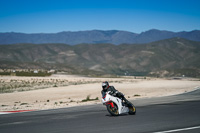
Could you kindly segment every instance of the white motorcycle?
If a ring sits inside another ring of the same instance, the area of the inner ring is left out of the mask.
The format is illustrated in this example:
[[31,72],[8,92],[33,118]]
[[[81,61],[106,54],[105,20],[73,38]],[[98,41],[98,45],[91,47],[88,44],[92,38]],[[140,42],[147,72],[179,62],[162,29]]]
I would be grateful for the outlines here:
[[106,94],[102,96],[102,102],[105,106],[106,105],[108,111],[111,115],[116,116],[121,115],[119,114],[130,113],[128,114],[132,115],[136,114],[136,109],[134,105],[130,102],[127,104],[123,103],[123,102],[120,98],[112,96],[112,93],[109,91],[105,93]]

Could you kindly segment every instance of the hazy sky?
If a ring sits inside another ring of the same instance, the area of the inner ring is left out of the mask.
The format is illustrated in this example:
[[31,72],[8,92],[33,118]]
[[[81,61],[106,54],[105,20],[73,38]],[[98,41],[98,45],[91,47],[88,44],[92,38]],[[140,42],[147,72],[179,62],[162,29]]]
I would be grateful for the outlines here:
[[64,31],[70,31],[91,30],[95,29],[104,30],[123,30],[138,33],[152,29],[168,30],[177,32],[178,31],[189,31],[197,29],[198,31],[200,28],[200,0],[0,0],[0,32],[13,32],[36,33],[52,33]]

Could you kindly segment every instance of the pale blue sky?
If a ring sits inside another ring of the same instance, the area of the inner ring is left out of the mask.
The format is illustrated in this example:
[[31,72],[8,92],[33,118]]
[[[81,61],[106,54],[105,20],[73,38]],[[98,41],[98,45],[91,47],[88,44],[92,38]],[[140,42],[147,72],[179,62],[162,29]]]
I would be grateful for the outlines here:
[[12,32],[35,33],[54,33],[64,31],[70,31],[91,30],[95,29],[104,30],[123,30],[138,33],[152,29],[156,29],[173,31],[177,32],[182,31],[200,30],[200,0],[0,0],[0,32]]

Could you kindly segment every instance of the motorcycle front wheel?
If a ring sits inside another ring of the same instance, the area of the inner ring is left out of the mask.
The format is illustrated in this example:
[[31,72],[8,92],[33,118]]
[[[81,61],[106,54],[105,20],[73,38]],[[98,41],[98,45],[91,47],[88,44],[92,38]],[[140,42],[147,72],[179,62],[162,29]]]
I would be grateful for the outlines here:
[[119,114],[118,110],[118,106],[113,102],[114,107],[113,108],[110,104],[106,105],[107,107],[108,112],[113,116],[118,116]]
[[136,109],[134,105],[132,103],[131,106],[127,107],[129,108],[129,112],[127,112],[131,115],[135,115],[136,113]]

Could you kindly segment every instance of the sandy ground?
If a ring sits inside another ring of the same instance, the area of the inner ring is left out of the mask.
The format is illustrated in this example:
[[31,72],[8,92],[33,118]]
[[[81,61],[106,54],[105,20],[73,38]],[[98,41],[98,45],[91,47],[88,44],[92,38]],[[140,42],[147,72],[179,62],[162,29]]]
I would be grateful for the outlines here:
[[[50,77],[40,77],[42,78],[66,79],[70,81],[82,81],[82,84],[71,85],[60,87],[53,87],[42,89],[27,91],[8,93],[4,93],[0,94],[0,111],[26,110],[39,110],[59,108],[74,106],[90,104],[96,104],[101,102],[101,81],[109,81],[111,85],[121,92],[124,93],[127,99],[132,99],[148,97],[159,97],[179,94],[195,90],[195,87],[200,86],[200,81],[196,79],[184,79],[180,80],[164,79],[159,79],[151,78],[143,79],[125,78],[92,78],[76,76],[68,76],[54,75]],[[34,77],[11,77],[0,77],[1,80],[19,79],[30,80]],[[98,100],[91,101],[87,102],[81,102],[88,96],[90,96],[90,99],[94,99],[98,98]]]

